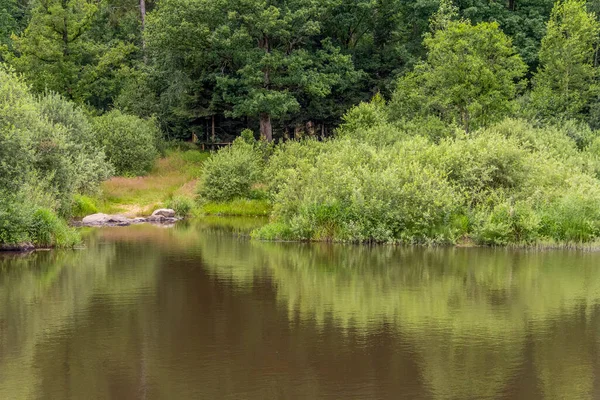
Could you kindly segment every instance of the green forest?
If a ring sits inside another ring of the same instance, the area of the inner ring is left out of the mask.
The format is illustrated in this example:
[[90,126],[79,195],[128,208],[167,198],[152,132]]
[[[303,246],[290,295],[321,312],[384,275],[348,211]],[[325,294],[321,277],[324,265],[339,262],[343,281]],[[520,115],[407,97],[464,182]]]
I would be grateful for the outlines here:
[[252,233],[255,239],[382,243],[570,246],[596,243],[600,237],[600,1],[567,0],[155,0],[0,0],[0,247],[29,242],[42,247],[75,245],[80,240],[67,221],[95,208],[91,202],[108,178],[147,176],[165,154],[201,144],[233,143],[203,158],[194,193],[168,200],[180,215],[201,213],[213,207],[234,214],[267,214],[270,222]]

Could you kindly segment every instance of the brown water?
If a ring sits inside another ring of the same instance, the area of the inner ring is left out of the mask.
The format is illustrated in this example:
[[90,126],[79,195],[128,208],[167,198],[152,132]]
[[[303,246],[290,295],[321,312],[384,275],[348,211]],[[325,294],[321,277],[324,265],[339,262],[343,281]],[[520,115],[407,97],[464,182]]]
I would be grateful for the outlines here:
[[0,256],[0,399],[517,399],[600,399],[600,253],[558,251],[536,252],[481,249],[436,249],[252,242],[231,233],[239,221],[221,229],[207,223],[169,228],[145,226],[91,230],[87,234],[87,250],[40,252],[27,257]]

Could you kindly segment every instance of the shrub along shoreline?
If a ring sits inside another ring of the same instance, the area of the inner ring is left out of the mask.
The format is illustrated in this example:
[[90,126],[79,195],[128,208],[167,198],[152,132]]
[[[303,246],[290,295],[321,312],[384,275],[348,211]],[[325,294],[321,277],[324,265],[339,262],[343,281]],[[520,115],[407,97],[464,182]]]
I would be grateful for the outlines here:
[[275,146],[254,140],[246,134],[229,148],[220,150],[206,162],[198,194],[207,201],[228,201],[265,197],[273,204],[269,223],[251,234],[253,238],[261,240],[279,240],[442,245],[446,244],[543,247],[586,247],[600,240],[600,138],[585,126],[571,122],[539,128],[523,120],[506,119],[489,127],[465,134],[463,130],[448,126],[443,139],[412,133],[412,124],[392,122],[386,117],[387,107],[380,99],[350,110],[335,139],[290,141]]
[[[600,240],[600,134],[589,127],[598,128],[598,71],[595,60],[600,24],[582,1],[572,0],[555,4],[539,52],[539,67],[526,82],[527,66],[497,22],[473,23],[458,17],[454,4],[444,0],[430,21],[430,32],[423,37],[425,57],[399,79],[388,104],[379,96],[348,111],[333,138],[294,140],[276,144],[255,140],[253,132],[245,130],[232,146],[220,150],[200,165],[191,165],[183,177],[185,190],[170,180],[180,173],[157,175],[156,185],[169,193],[128,192],[127,178],[152,173],[163,146],[156,120],[125,114],[118,109],[88,110],[50,92],[35,97],[22,79],[0,64],[0,245],[71,246],[79,239],[64,221],[97,208],[93,200],[100,184],[115,173],[121,177],[113,180],[123,197],[134,199],[135,212],[160,203],[182,215],[270,215],[269,223],[251,233],[254,239],[434,245],[461,245],[571,247],[591,247]],[[242,107],[260,111],[262,134],[271,139],[271,115],[263,109],[262,101]],[[118,206],[119,196],[108,196],[103,206]],[[563,80],[564,67],[574,72],[568,81]],[[189,153],[194,161],[205,161],[198,153]],[[332,89],[322,85],[316,90],[323,94]],[[341,76],[332,72],[327,79],[338,80]],[[199,180],[194,204],[193,185]],[[148,181],[134,180],[140,187]],[[142,199],[158,202],[141,204]]]
[[32,94],[28,85],[10,69],[0,64],[0,250],[13,250],[37,248],[72,247],[80,242],[79,232],[68,226],[67,220],[77,213],[86,212],[90,207],[83,195],[92,195],[97,192],[100,183],[114,174],[138,174],[146,172],[153,164],[158,155],[160,133],[153,120],[145,120],[114,110],[100,117],[90,115],[87,111],[62,97],[51,92],[38,96]]

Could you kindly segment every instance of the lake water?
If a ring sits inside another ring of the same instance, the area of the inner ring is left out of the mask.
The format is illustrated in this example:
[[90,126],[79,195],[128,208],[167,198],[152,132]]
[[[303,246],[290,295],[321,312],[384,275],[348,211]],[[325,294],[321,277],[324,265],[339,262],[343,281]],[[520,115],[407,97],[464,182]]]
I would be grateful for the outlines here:
[[0,255],[0,399],[529,399],[600,399],[600,253],[569,251],[520,251],[497,249],[425,248],[253,242],[235,233],[257,224],[255,220],[214,220],[169,228],[146,226],[86,230],[85,250],[40,252],[28,256]]

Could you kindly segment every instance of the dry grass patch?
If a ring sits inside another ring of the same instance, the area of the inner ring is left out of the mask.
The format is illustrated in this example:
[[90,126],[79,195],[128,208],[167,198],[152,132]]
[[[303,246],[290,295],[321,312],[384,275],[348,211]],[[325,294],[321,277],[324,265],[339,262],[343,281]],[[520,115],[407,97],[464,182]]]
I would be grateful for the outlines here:
[[151,213],[154,209],[162,206],[165,201],[176,195],[181,195],[189,197],[193,197],[195,186],[202,170],[202,163],[208,157],[209,153],[192,150],[184,151],[170,150],[164,158],[158,160],[154,168],[147,176],[130,178],[122,177],[115,177],[101,184],[101,193],[96,199],[99,211],[107,213],[121,213],[132,217]]

